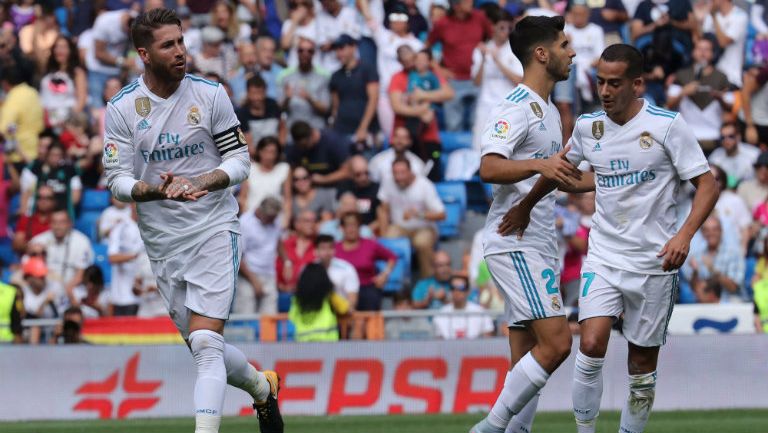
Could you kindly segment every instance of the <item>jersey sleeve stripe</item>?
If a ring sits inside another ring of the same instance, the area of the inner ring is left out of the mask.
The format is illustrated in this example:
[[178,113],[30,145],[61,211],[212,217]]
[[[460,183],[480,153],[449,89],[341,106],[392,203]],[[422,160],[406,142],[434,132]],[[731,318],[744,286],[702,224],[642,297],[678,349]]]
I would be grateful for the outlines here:
[[516,88],[509,96],[508,95],[506,99],[511,101],[518,95],[522,92],[522,89],[520,88]]
[[518,103],[520,102],[528,96],[528,92],[526,91],[524,92],[513,100],[513,102]]

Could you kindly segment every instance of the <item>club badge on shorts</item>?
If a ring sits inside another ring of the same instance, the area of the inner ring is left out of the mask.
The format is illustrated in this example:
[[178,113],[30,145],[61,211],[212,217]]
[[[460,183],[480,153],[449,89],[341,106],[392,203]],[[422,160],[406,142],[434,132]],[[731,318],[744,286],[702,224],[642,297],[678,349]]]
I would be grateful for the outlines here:
[[647,131],[645,131],[641,133],[640,137],[639,142],[641,149],[645,150],[649,149],[652,145],[653,144],[653,140],[650,133]]
[[151,105],[149,97],[140,97],[135,99],[135,108],[138,115],[142,117],[146,117],[150,114],[151,110]]
[[592,134],[594,138],[598,140],[601,139],[604,134],[604,122],[601,120],[596,120],[598,121],[593,121],[592,126]]
[[531,106],[532,111],[538,118],[542,118],[543,116],[543,112],[540,106],[536,101],[530,103],[530,108]]
[[555,311],[559,311],[561,308],[561,304],[559,299],[558,296],[552,296],[552,307]]
[[189,110],[187,117],[188,122],[193,125],[197,125],[200,123],[201,119],[201,115],[197,106],[192,106]]

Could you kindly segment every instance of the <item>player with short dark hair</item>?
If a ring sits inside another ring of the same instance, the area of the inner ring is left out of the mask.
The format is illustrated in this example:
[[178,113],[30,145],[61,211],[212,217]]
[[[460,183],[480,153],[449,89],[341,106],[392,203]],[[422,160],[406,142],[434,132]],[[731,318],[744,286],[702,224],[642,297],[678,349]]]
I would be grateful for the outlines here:
[[222,333],[231,308],[241,255],[241,242],[237,203],[229,188],[244,181],[250,172],[247,145],[229,98],[222,85],[186,73],[186,52],[180,22],[174,11],[160,8],[138,15],[131,29],[132,38],[146,70],[137,80],[125,87],[108,102],[106,112],[104,163],[111,192],[119,201],[137,201],[138,222],[159,288],[173,320],[191,350],[198,371],[194,392],[196,433],[218,433],[227,382],[252,395],[262,433],[283,433],[283,424],[276,400],[280,380],[274,371],[257,372],[239,349],[225,343]]

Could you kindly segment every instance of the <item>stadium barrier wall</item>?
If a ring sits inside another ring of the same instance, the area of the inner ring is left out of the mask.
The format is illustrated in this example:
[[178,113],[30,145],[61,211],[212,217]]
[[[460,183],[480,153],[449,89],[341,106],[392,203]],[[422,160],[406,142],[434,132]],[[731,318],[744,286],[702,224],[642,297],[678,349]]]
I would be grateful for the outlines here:
[[[285,414],[315,414],[456,413],[487,411],[503,383],[508,364],[508,346],[504,338],[467,341],[385,341],[375,342],[250,344],[241,346],[252,362],[261,368],[277,369],[283,378],[280,402]],[[191,416],[195,368],[188,350],[182,345],[152,346],[80,346],[0,346],[0,382],[3,388],[0,420],[169,417]],[[659,410],[768,407],[768,388],[764,379],[768,376],[768,337],[763,335],[697,335],[670,337],[661,354],[655,408]],[[602,401],[604,410],[620,410],[627,395],[626,342],[619,336],[611,340],[604,372],[605,389]],[[543,392],[539,406],[542,411],[569,411],[571,407],[571,379],[578,342],[576,337],[572,355],[553,376]],[[229,388],[225,408],[225,415],[247,415],[252,413],[248,396],[240,390]]]

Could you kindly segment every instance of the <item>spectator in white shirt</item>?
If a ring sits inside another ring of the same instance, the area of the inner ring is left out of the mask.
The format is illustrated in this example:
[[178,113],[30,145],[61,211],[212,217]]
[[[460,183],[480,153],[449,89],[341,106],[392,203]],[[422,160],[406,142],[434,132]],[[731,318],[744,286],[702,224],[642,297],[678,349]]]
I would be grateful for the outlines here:
[[99,239],[107,239],[112,229],[122,221],[131,218],[131,208],[128,203],[117,200],[115,197],[111,197],[111,206],[107,207],[101,214],[99,218],[98,227]]
[[42,245],[46,252],[46,264],[49,271],[48,279],[63,285],[66,295],[71,298],[74,294],[74,288],[82,282],[83,271],[92,264],[94,259],[92,247],[89,239],[82,233],[72,228],[72,222],[66,210],[57,210],[51,216],[51,229],[32,238],[30,244]]
[[339,0],[320,0],[322,7],[317,16],[318,40],[318,47],[321,53],[320,62],[320,66],[330,73],[334,72],[340,68],[341,64],[336,55],[332,45],[340,35],[347,34],[355,40],[359,40],[361,35],[360,30],[360,26],[357,20],[358,14],[356,10],[350,7],[342,5]]
[[417,253],[421,277],[427,277],[433,275],[433,268],[432,264],[435,246],[437,239],[436,222],[445,219],[445,207],[437,193],[435,185],[424,176],[414,174],[409,161],[404,158],[396,158],[392,165],[393,178],[381,185],[378,195],[381,205],[379,228],[386,237],[408,237]]
[[604,31],[601,27],[594,23],[589,22],[590,9],[586,2],[581,0],[571,3],[568,15],[568,22],[565,27],[564,31],[569,38],[576,55],[573,61],[576,65],[576,86],[580,93],[581,98],[586,102],[593,102],[592,81],[591,77],[594,69],[597,65],[605,45]]
[[319,234],[314,241],[315,249],[315,256],[319,263],[325,267],[334,286],[335,292],[346,299],[349,303],[351,309],[353,310],[357,304],[357,300],[360,286],[358,274],[354,266],[345,260],[335,257],[335,241],[332,236],[324,234]]
[[139,309],[140,299],[134,292],[134,285],[142,256],[146,255],[145,247],[140,235],[139,228],[136,222],[137,217],[134,203],[130,206],[131,212],[131,218],[122,220],[111,230],[108,240],[108,259],[111,265],[112,280],[110,286],[110,302],[112,306],[112,312],[114,316],[136,316]]
[[88,71],[89,102],[91,107],[102,107],[104,104],[101,98],[101,92],[109,78],[119,76],[122,70],[128,70],[136,67],[135,58],[125,58],[128,47],[130,23],[135,16],[135,12],[123,9],[103,13],[97,17],[93,26],[93,51],[95,63],[91,64],[86,64]]
[[395,127],[391,140],[389,148],[378,153],[370,161],[368,167],[370,179],[375,182],[379,183],[392,180],[392,163],[397,158],[404,158],[408,160],[412,171],[419,175],[425,175],[430,170],[425,170],[425,164],[416,154],[410,151],[413,141],[411,134],[405,126]]
[[[454,276],[451,280],[451,303],[443,307],[439,311],[446,314],[438,314],[433,321],[436,336],[445,340],[462,339],[474,339],[491,336],[494,330],[494,325],[490,316],[476,314],[486,311],[483,307],[467,300],[469,292],[469,285],[466,278],[461,276]],[[460,314],[464,312],[475,314],[469,315]]]
[[244,213],[240,218],[243,243],[243,256],[240,266],[238,288],[233,308],[233,313],[244,314],[257,312],[261,314],[277,314],[278,295],[275,264],[277,257],[278,244],[283,233],[282,227],[277,218],[282,208],[281,202],[273,196],[268,196],[262,200],[260,204],[255,210]]
[[760,153],[758,148],[749,144],[742,142],[738,127],[733,123],[725,123],[721,128],[721,146],[715,149],[709,156],[708,161],[710,165],[716,165],[722,168],[725,172],[727,176],[727,188],[735,188],[741,181],[754,179],[754,165]]
[[742,9],[734,5],[732,0],[712,0],[710,14],[706,16],[702,25],[703,31],[714,33],[720,46],[723,50],[716,67],[725,74],[733,86],[742,87],[742,70],[744,62],[744,53],[749,21],[747,13]]

